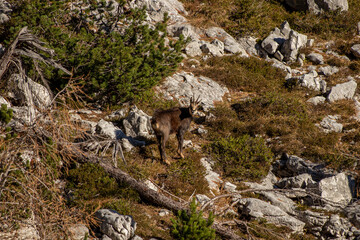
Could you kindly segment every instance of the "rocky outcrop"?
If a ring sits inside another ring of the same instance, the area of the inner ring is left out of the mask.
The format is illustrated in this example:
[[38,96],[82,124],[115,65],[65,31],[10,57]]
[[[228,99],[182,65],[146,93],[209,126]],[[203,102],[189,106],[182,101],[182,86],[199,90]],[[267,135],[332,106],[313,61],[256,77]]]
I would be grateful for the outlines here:
[[357,84],[355,80],[351,79],[350,81],[343,83],[335,85],[337,86],[332,87],[327,97],[327,99],[330,103],[339,100],[348,99],[352,99],[354,96],[357,86]]
[[187,15],[187,13],[182,3],[176,0],[144,0],[146,1],[140,0],[134,0],[130,2],[130,7],[133,8],[139,8],[146,7],[146,11],[149,19],[152,23],[154,23],[162,21],[165,13],[168,13],[168,17],[169,17],[171,22],[186,22],[186,18],[181,15]]
[[75,225],[71,225],[68,229],[70,236],[72,240],[81,240],[85,239],[89,237],[89,230],[85,225],[81,224],[77,224]]
[[105,209],[99,209],[95,214],[96,219],[99,223],[100,231],[109,238],[113,240],[128,240],[132,238],[135,234],[136,228],[136,223],[132,217],[128,215],[122,215],[113,210]]
[[341,117],[337,115],[336,116],[330,115],[329,115],[325,117],[317,126],[321,128],[323,131],[327,133],[331,132],[335,132],[339,133],[342,132],[343,126],[342,124],[337,122],[337,120]]
[[13,74],[9,80],[8,85],[9,97],[13,99],[13,101],[17,102],[17,106],[31,106],[35,107],[39,109],[46,109],[51,103],[51,99],[49,91],[42,85],[33,81],[29,78],[23,76],[19,74]]
[[293,62],[297,59],[298,53],[300,49],[306,46],[307,42],[307,36],[299,33],[291,29],[289,23],[286,21],[281,24],[280,28],[276,28],[262,41],[261,46],[266,52],[270,56],[275,58],[280,61]]
[[286,0],[285,3],[293,9],[299,11],[307,11],[307,10],[313,13],[318,14],[324,11],[334,11],[338,10],[343,11],[347,11],[348,9],[348,4],[347,0]]
[[200,96],[201,103],[200,106],[205,110],[207,110],[214,107],[214,102],[221,101],[225,94],[229,92],[229,90],[211,79],[203,76],[197,77],[191,73],[183,72],[179,72],[181,73],[176,73],[172,76],[166,78],[162,85],[157,88],[158,92],[163,94],[165,98],[172,100],[175,99],[183,102],[188,105],[191,97],[196,96]]
[[308,73],[304,74],[299,77],[298,76],[298,81],[300,85],[300,86],[308,88],[313,90],[323,92],[323,94],[326,90],[326,82],[322,79],[321,78],[316,71],[313,70]]
[[205,158],[201,158],[203,159],[200,159],[201,164],[203,165],[206,171],[205,174],[205,178],[208,183],[210,189],[216,191],[218,191],[223,181],[221,179],[219,174],[213,171],[212,167],[213,163],[211,160],[212,159]]
[[3,0],[1,0],[0,3],[0,24],[2,24],[9,21],[10,20],[10,16],[9,16],[12,11],[11,6],[7,1]]
[[305,225],[305,223],[291,216],[282,210],[278,207],[258,199],[252,198],[245,198],[239,200],[238,208],[241,215],[248,216],[258,219],[264,218],[268,221],[276,225],[286,226],[295,232],[302,232]]
[[138,108],[134,105],[130,110],[127,117],[123,120],[123,124],[125,131],[126,135],[135,138],[142,138],[149,139],[153,137],[154,137],[153,132],[150,121],[151,117]]

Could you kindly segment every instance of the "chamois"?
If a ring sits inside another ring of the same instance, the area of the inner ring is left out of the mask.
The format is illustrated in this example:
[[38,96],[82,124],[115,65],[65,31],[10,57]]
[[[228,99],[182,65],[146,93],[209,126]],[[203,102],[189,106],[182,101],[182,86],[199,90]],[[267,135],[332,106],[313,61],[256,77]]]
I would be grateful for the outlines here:
[[189,128],[194,114],[198,107],[200,103],[199,96],[197,100],[191,97],[189,107],[176,107],[171,109],[165,110],[156,110],[151,120],[151,124],[156,136],[158,141],[158,145],[162,161],[166,164],[171,164],[166,160],[165,146],[170,134],[175,133],[177,137],[178,143],[178,149],[177,151],[181,158],[185,158],[182,152],[183,144],[183,137],[185,133]]

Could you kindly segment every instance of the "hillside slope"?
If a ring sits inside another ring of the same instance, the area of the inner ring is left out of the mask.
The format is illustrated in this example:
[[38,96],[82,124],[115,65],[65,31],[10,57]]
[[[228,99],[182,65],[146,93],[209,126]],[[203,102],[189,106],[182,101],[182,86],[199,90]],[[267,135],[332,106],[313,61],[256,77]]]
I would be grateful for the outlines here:
[[[360,235],[358,196],[358,162],[360,158],[360,109],[358,84],[360,80],[359,0],[321,2],[297,6],[291,1],[214,0],[210,1],[167,0],[155,1],[79,1],[1,0],[0,5],[0,190],[0,239],[182,239],[216,239],[240,239],[357,239]],[[169,165],[162,163],[151,123],[151,117],[157,109],[167,109],[178,106],[188,107],[192,97],[201,99],[200,108],[184,138],[184,159],[177,156],[177,139],[172,134],[165,149],[170,161]]]

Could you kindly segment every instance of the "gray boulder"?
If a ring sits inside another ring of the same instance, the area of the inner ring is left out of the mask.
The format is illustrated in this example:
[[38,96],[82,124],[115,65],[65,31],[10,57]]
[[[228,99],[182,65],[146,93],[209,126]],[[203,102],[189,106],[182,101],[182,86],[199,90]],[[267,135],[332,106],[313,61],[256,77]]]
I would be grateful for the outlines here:
[[351,226],[351,223],[346,219],[342,218],[338,215],[334,214],[332,214],[329,219],[324,225],[323,227],[322,234],[323,236],[327,236],[327,239],[348,239],[348,234],[350,230]]
[[339,133],[342,132],[343,126],[342,124],[338,123],[337,122],[340,116],[337,116],[329,115],[323,118],[323,119],[318,126],[321,127],[322,130],[327,133],[331,132],[335,132]]
[[123,120],[123,124],[126,135],[135,138],[139,138],[137,137],[149,139],[153,137],[153,131],[150,120],[152,118],[134,105],[130,110],[128,116]]
[[7,107],[8,108],[12,107],[11,106],[11,105],[6,99],[1,96],[0,97],[0,108],[2,104],[5,104]]
[[316,164],[293,155],[288,156],[286,153],[281,158],[281,159],[274,162],[273,167],[273,172],[276,176],[281,177],[293,177],[305,173],[311,174],[313,181],[319,181],[324,178],[334,176],[334,172],[330,169],[325,168],[325,166],[321,164]]
[[284,35],[279,28],[276,28],[262,41],[261,46],[266,52],[272,55],[273,53],[274,55],[277,50],[285,41],[286,40]]
[[116,139],[121,140],[122,146],[123,147],[125,151],[129,151],[135,146],[144,146],[146,142],[134,139],[130,136],[126,136],[126,135],[122,130],[117,127],[113,125],[113,123],[101,119],[97,124],[95,128],[95,132],[102,135],[106,136],[111,139]]
[[355,57],[360,58],[360,44],[356,44],[352,46],[350,50],[351,50],[351,51],[354,55]]
[[209,197],[203,194],[197,194],[195,197],[197,202],[201,205],[203,205],[207,203],[207,202],[211,200]]
[[190,24],[184,23],[176,23],[178,24],[170,25],[166,28],[169,34],[169,36],[174,37],[180,37],[180,35],[182,35],[186,38],[190,38],[193,41],[199,41],[200,37],[201,36],[197,33],[198,31],[195,27]]
[[113,210],[105,209],[100,209],[94,214],[97,219],[100,227],[100,231],[111,239],[114,240],[128,240],[132,238],[135,234],[136,226],[137,225],[132,216],[126,215],[122,215]]
[[285,188],[289,189],[296,188],[302,188],[304,189],[308,187],[309,186],[311,186],[316,183],[315,182],[310,174],[306,173],[304,173],[293,177],[283,178],[276,183],[276,187],[277,186],[280,188]]
[[218,27],[212,27],[205,30],[205,33],[208,37],[221,40],[224,44],[224,50],[227,52],[234,54],[239,54],[240,56],[247,57],[248,55],[242,46],[229,34],[223,29]]
[[308,54],[307,57],[309,60],[315,64],[324,64],[323,56],[321,54],[312,52],[313,53]]
[[17,230],[16,231],[8,232],[0,232],[0,239],[9,240],[15,239],[18,240],[40,240],[41,238],[38,231],[35,226],[35,223],[33,227],[33,225],[29,225],[21,224]]
[[281,52],[284,56],[284,60],[287,61],[296,61],[298,53],[300,49],[306,46],[307,40],[307,36],[299,33],[293,30],[291,30],[289,34],[289,38],[283,43],[281,48]]
[[339,100],[347,99],[351,99],[353,98],[357,87],[357,82],[356,84],[355,80],[351,79],[350,81],[340,84],[335,85],[337,86],[332,87],[328,96],[327,95],[327,99],[330,103]]
[[[253,56],[257,56],[259,55],[258,52],[259,45],[256,38],[249,36],[248,37],[244,37],[237,39],[237,41],[240,45],[242,50],[243,48],[249,55]],[[226,50],[227,51],[231,53],[237,53],[237,52],[235,47],[233,51],[232,48],[229,47],[233,45],[226,44],[228,46]],[[235,46],[235,45],[232,46],[236,47]]]
[[164,13],[168,13],[169,19],[170,17],[171,22],[175,22],[177,23],[182,22],[186,22],[186,18],[181,15],[187,15],[187,13],[182,3],[176,0],[134,0],[129,3],[131,8],[140,8],[145,7],[148,16],[150,21],[155,23],[158,22],[163,21],[163,19]]
[[354,183],[345,173],[339,173],[337,175],[323,179],[318,183],[314,186],[315,190],[313,190],[323,198],[327,200],[331,201],[341,206],[345,206],[350,203],[353,197]]
[[360,228],[360,202],[358,201],[355,202],[347,206],[344,211],[347,217],[356,228]]
[[339,70],[339,68],[335,66],[322,66],[320,67],[319,67],[318,71],[319,73],[324,75],[326,76],[330,76],[338,72]]
[[321,96],[316,96],[314,97],[313,97],[307,100],[307,102],[314,104],[312,105],[317,105],[325,103],[326,99],[325,97]]
[[318,14],[322,12],[323,11],[336,11],[334,10],[347,11],[348,9],[348,4],[347,0],[286,0],[285,3],[293,9],[296,10],[300,11],[304,11],[308,10],[313,13]]
[[191,57],[200,56],[202,55],[202,51],[200,47],[201,46],[198,41],[194,41],[190,42],[190,43],[186,45],[185,49],[185,53],[189,56]]
[[306,224],[306,228],[309,229],[310,232],[316,236],[320,236],[320,232],[322,231],[322,228],[329,219],[329,215],[328,217],[326,214],[318,212],[313,212],[309,210],[304,210],[306,211],[299,211],[297,215],[297,218],[302,221]]
[[261,200],[253,198],[246,198],[244,199],[240,199],[238,205],[239,211],[242,215],[249,216],[253,218],[258,219],[265,218],[267,221],[276,225],[280,225],[285,226],[289,228],[295,232],[302,232],[305,225],[305,223],[289,215],[278,207],[270,204]]
[[220,175],[212,170],[212,167],[213,163],[210,159],[206,158],[201,158],[200,161],[201,163],[204,167],[206,171],[205,174],[205,178],[208,183],[210,190],[213,190],[218,191],[223,181],[221,180]]
[[4,0],[0,0],[0,24],[2,24],[9,21],[10,20],[10,16],[9,16],[12,11],[11,6],[8,2]]
[[82,240],[87,238],[88,236],[89,238],[89,230],[85,225],[81,224],[76,224],[68,227],[68,230],[70,234],[71,239],[74,240]]
[[318,73],[314,70],[313,70],[308,73],[304,74],[303,75],[299,77],[299,82],[300,86],[308,88],[316,91],[325,92],[326,90],[326,82],[319,77]]
[[225,94],[229,92],[227,88],[220,85],[216,82],[209,78],[201,76],[196,78],[192,73],[183,72],[179,72],[169,77],[167,77],[161,86],[157,87],[157,91],[163,94],[166,98],[171,100],[176,99],[183,102],[188,105],[191,97],[196,96],[201,96],[201,105],[205,111],[214,107],[214,101],[221,101]]
[[343,11],[348,11],[348,1],[346,0],[315,0],[316,4],[322,9],[326,11],[334,11],[338,10]]
[[20,106],[34,106],[39,109],[46,109],[51,103],[51,98],[50,94],[46,88],[42,85],[35,82],[29,78],[23,76],[19,74],[14,74],[10,77],[9,82],[8,91],[10,92],[10,96],[17,102],[18,102]]
[[223,56],[224,52],[224,47],[223,43],[222,46],[218,46],[221,44],[203,43],[200,48],[204,54],[209,54],[213,56],[217,56],[218,57]]

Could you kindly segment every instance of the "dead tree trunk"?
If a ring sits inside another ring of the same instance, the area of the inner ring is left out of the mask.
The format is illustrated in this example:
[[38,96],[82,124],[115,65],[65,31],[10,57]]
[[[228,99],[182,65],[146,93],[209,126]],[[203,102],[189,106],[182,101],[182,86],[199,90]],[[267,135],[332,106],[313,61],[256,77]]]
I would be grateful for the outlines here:
[[[109,163],[105,161],[101,161],[101,158],[93,155],[83,153],[78,149],[73,149],[71,152],[72,156],[76,152],[76,160],[80,162],[95,163],[100,165],[111,177],[115,178],[118,183],[124,183],[128,185],[132,188],[137,191],[141,198],[146,201],[157,206],[163,207],[173,211],[184,210],[189,211],[188,207],[151,189],[141,182],[135,179],[125,172],[119,169],[114,167]],[[219,235],[224,239],[229,239],[238,240],[242,239],[237,235],[230,229],[220,224],[222,223],[214,223],[212,227],[216,232]]]

